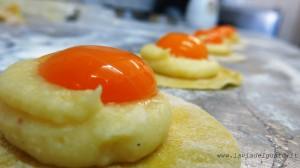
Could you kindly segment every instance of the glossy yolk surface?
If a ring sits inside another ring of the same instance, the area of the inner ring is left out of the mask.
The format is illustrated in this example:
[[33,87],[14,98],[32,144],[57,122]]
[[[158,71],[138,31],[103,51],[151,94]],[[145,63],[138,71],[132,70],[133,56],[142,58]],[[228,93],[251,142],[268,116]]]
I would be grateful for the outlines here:
[[232,36],[236,31],[236,30],[233,26],[227,25],[222,25],[224,26],[219,26],[214,29],[215,31],[219,32],[222,36],[227,38]]
[[172,32],[174,33],[169,33],[161,38],[156,42],[156,45],[162,48],[166,49],[170,49],[170,51],[174,56],[181,57],[185,57],[193,59],[207,59],[208,55],[207,49],[203,43],[201,43],[201,41],[195,37],[184,33],[178,33]]
[[51,54],[43,63],[42,61],[39,67],[39,74],[49,82],[69,89],[76,90],[96,89],[100,84],[102,87],[101,101],[105,103],[119,103],[139,100],[152,97],[157,94],[156,83],[152,69],[147,65],[138,57],[129,52],[109,47],[99,46],[79,46],[77,47],[70,48]]
[[199,30],[195,32],[194,35],[198,37],[201,36],[205,36],[202,41],[205,43],[210,44],[222,44],[223,42],[223,40],[221,34],[213,30]]

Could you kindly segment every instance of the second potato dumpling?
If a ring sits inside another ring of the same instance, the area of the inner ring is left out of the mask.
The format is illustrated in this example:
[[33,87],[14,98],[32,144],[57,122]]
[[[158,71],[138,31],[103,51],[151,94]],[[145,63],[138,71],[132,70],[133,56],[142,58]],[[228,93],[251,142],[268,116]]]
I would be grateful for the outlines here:
[[232,71],[223,67],[214,61],[208,60],[208,52],[206,47],[200,40],[193,36],[183,33],[174,32],[167,34],[161,38],[154,44],[146,44],[141,50],[141,55],[150,65],[156,73],[157,85],[169,87],[193,89],[220,89],[228,85],[240,85],[242,78],[240,74]]

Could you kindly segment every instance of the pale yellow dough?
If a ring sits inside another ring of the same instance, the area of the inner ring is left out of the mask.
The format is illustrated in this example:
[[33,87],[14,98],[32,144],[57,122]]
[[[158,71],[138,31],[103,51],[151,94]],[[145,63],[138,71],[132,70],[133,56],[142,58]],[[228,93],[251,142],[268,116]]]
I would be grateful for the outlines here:
[[[38,75],[37,70],[40,60],[29,60],[22,61],[13,65],[0,75],[0,131],[10,143],[16,146],[39,161],[47,164],[68,167],[84,167],[96,165],[101,166],[122,162],[134,162],[149,154],[158,148],[164,141],[168,133],[171,117],[171,111],[169,103],[167,99],[164,95],[160,94],[150,99],[124,104],[110,104],[102,105],[100,99],[101,87],[95,90],[77,91],[73,91],[56,86],[45,81]],[[0,167],[3,168],[1,161],[2,157],[0,152]]]
[[[106,167],[107,168],[240,168],[240,159],[236,158],[219,158],[218,154],[239,155],[239,148],[236,142],[230,133],[222,125],[206,112],[197,106],[190,104],[178,98],[172,96],[168,96],[168,100],[170,101],[172,108],[172,118],[171,125],[167,139],[160,148],[142,160],[131,164],[123,164]],[[48,166],[43,165],[22,153],[7,143],[0,134],[0,167],[3,168],[19,167],[32,168],[36,168],[41,167],[48,168]]]
[[242,77],[239,73],[232,71],[228,69],[222,68],[217,75],[217,76],[211,78],[203,79],[196,79],[194,80],[186,79],[169,77],[164,75],[156,74],[156,79],[159,86],[175,88],[190,89],[212,90],[222,89],[226,86],[237,86],[241,85],[242,81]]
[[160,48],[152,44],[148,44],[142,48],[141,52],[141,56],[146,60],[156,73],[157,82],[159,86],[190,89],[221,89],[226,86],[230,85],[239,86],[242,82],[242,76],[238,73],[220,66],[215,60],[205,61],[200,61],[198,62],[194,60],[182,58],[177,58],[170,55],[169,51]]

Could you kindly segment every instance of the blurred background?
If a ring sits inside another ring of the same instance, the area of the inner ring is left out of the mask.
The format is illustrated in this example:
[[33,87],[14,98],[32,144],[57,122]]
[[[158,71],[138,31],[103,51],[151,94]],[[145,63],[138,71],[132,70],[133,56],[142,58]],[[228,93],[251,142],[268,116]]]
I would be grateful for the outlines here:
[[67,22],[87,26],[95,26],[118,20],[124,20],[136,22],[143,22],[152,23],[155,25],[168,25],[176,27],[184,26],[192,29],[207,28],[215,26],[217,24],[232,24],[242,30],[259,33],[264,36],[279,38],[298,47],[300,46],[300,39],[298,33],[300,29],[300,0],[0,0],[0,24],[7,24],[17,26],[35,23],[35,25],[46,23],[62,23]]

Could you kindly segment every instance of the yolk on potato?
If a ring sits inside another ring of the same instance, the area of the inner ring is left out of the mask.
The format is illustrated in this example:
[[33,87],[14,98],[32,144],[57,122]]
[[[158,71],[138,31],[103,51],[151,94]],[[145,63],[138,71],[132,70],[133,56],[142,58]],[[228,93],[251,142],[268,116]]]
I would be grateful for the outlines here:
[[221,34],[215,31],[210,29],[211,30],[199,30],[194,33],[195,36],[198,37],[204,36],[205,37],[201,40],[205,43],[208,44],[221,44],[223,43],[223,39]]
[[180,57],[184,57],[194,59],[207,59],[208,57],[208,53],[207,49],[203,43],[200,40],[193,36],[187,34],[185,33],[173,32],[167,34],[159,39],[156,43],[156,45],[160,47],[165,49],[169,49],[171,53],[175,56]]
[[140,58],[129,52],[109,47],[101,46],[77,46],[60,51],[49,55],[47,59],[40,64],[39,69],[39,73],[44,79],[53,84],[55,84],[71,90],[82,90],[95,89],[100,85],[102,86],[103,92],[101,96],[102,103],[119,103],[139,100],[149,98],[157,94],[156,83],[153,72],[150,67],[145,64]]
[[219,26],[215,28],[214,27],[214,31],[218,32],[219,33],[224,37],[226,38],[230,38],[232,36],[236,33],[236,29],[232,26],[228,25],[221,25],[223,26]]

